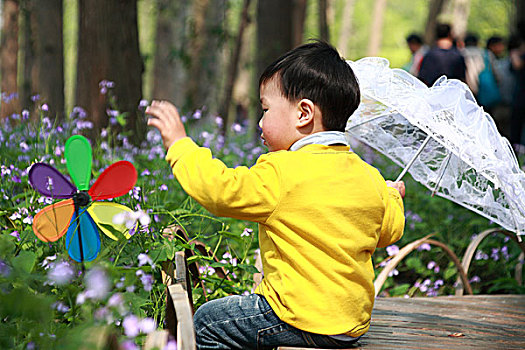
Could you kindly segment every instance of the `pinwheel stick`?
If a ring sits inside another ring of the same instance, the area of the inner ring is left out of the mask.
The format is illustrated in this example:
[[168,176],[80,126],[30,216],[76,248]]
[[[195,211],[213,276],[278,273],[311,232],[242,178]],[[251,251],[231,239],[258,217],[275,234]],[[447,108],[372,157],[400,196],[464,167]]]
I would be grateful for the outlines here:
[[91,199],[90,198],[86,191],[78,191],[73,197],[76,217],[78,221],[78,236],[77,234],[78,239],[80,254],[80,260],[83,273],[84,271],[84,255],[82,239],[81,232],[81,228],[79,212],[80,207],[88,205]]
[[75,203],[75,212],[77,219],[78,221],[79,219],[78,228],[78,236],[77,234],[79,244],[81,265],[82,266],[82,270],[84,273],[84,258],[82,242],[81,235],[81,229],[79,213],[79,205]]
[[404,169],[402,171],[395,181],[400,181],[413,164],[423,150],[430,140],[431,138],[431,136],[427,136],[427,137],[423,142],[419,148],[416,153],[408,163]]

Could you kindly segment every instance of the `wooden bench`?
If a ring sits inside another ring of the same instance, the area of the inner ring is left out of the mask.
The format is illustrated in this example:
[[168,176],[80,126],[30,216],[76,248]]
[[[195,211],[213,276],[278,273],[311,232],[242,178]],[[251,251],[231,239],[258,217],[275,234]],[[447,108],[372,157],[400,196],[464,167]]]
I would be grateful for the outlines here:
[[[428,236],[408,244],[392,259],[374,281],[377,295],[388,274],[404,257],[424,243],[432,244],[443,249],[457,266],[460,283],[455,296],[404,298],[376,298],[370,329],[352,349],[390,349],[394,348],[407,349],[466,349],[470,348],[489,349],[525,349],[525,295],[477,295],[461,296],[464,289],[472,295],[467,276],[473,253],[481,241],[491,234],[503,233],[515,239],[514,235],[499,229],[492,229],[482,233],[469,245],[461,263],[450,249],[440,242],[432,240]],[[192,309],[188,297],[189,289],[182,287],[187,284],[187,270],[184,252],[176,252],[175,285],[180,284],[179,288],[169,284],[169,298],[174,301],[171,305],[168,299],[167,314],[177,314],[176,328],[172,328],[172,336],[177,328],[178,350],[195,350],[195,336],[191,317]],[[169,336],[169,331],[156,331],[148,336],[144,349],[163,348]],[[516,278],[521,285],[522,263],[516,267]],[[304,350],[307,348],[279,347],[278,350]],[[516,241],[525,253],[525,244]]]

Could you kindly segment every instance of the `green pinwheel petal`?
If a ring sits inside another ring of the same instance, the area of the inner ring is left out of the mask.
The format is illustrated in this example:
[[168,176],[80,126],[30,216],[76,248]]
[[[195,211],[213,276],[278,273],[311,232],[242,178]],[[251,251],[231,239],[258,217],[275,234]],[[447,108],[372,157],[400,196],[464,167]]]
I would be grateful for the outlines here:
[[92,160],[92,149],[87,139],[80,135],[74,135],[68,139],[65,145],[65,154],[66,164],[70,175],[73,181],[79,190],[88,190],[91,176]]

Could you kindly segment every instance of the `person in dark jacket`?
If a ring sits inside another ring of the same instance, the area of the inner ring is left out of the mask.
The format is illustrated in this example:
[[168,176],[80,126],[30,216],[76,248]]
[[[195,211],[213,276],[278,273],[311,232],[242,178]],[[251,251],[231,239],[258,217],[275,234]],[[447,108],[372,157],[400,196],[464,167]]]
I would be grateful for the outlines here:
[[436,28],[436,44],[425,56],[422,61],[418,77],[428,86],[432,86],[437,79],[443,75],[450,79],[458,79],[462,81],[466,81],[466,67],[464,58],[454,45],[450,25],[446,24],[438,24]]

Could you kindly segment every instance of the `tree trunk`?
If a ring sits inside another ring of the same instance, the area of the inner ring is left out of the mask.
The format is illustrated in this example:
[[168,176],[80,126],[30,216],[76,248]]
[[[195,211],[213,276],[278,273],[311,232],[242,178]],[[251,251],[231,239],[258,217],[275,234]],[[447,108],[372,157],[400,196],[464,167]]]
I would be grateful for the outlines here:
[[319,27],[320,39],[326,42],[329,42],[329,33],[327,17],[327,0],[319,0],[318,4],[319,8],[319,12],[318,16],[319,22]]
[[[34,92],[33,86],[34,76],[33,78],[34,58],[34,49],[32,23],[32,18],[31,14],[33,1],[25,1],[20,9],[20,13],[21,19],[20,23],[22,32],[20,45],[22,49],[24,57],[23,58],[23,75],[20,90],[20,101],[22,108],[29,110],[33,109],[35,104],[31,99]],[[32,116],[38,117],[35,112]]]
[[[286,52],[293,48],[294,41],[293,32],[293,10],[294,0],[266,0],[257,2],[257,47],[256,68],[257,75],[256,82],[258,84],[259,77],[268,65]],[[258,140],[260,136],[259,130],[256,127],[253,139]],[[257,84],[256,89],[256,94],[259,95],[259,87]],[[261,111],[259,106],[257,114],[260,116]]]
[[377,56],[379,53],[381,47],[382,33],[384,19],[384,15],[386,10],[387,4],[387,0],[375,0],[373,13],[372,18],[372,23],[370,33],[368,48],[368,56]]
[[153,86],[153,98],[167,100],[181,106],[184,100],[184,95],[181,87],[184,83],[186,77],[184,63],[185,50],[184,45],[186,41],[187,33],[186,18],[187,20],[189,5],[189,0],[181,0],[177,1],[165,0],[159,0],[159,12],[157,23],[156,45]]
[[435,34],[436,26],[438,22],[438,17],[442,11],[445,4],[448,0],[431,0],[429,6],[428,18],[426,24],[424,38],[424,42],[428,45],[433,45],[435,40]]
[[468,20],[470,12],[470,7],[471,3],[470,0],[454,0],[452,11],[452,22],[453,24],[452,29],[454,37],[460,39],[464,39],[467,29]]
[[244,0],[238,32],[232,57],[226,78],[227,79],[224,96],[219,109],[219,115],[222,119],[221,135],[225,136],[229,120],[229,113],[234,85],[237,75],[243,40],[243,35],[246,27],[249,21],[249,9],[251,0]]
[[225,0],[196,0],[194,3],[193,30],[190,40],[189,77],[187,81],[186,108],[191,109],[206,107],[209,113],[215,114],[218,110],[217,104],[220,88],[219,89],[221,78],[218,73],[222,65],[221,54],[222,46],[224,41],[225,5]]
[[338,40],[338,49],[342,56],[343,57],[347,57],[351,54],[348,50],[349,43],[352,33],[353,16],[355,3],[355,0],[345,0],[343,12],[343,21],[341,31]]
[[62,0],[38,0],[31,9],[32,16],[34,16],[32,32],[34,36],[33,42],[35,51],[35,59],[36,79],[33,83],[33,93],[38,93],[41,97],[41,101],[48,104],[51,118],[57,116],[60,120],[64,115],[64,64],[63,29]]
[[265,1],[258,1],[257,12],[257,77],[261,76],[260,75],[269,64],[287,51],[293,48],[292,24],[293,0],[267,0]]
[[299,46],[303,42],[304,30],[304,24],[306,16],[307,2],[306,0],[294,0],[293,4],[292,23],[292,30],[293,42],[292,46],[294,47]]
[[[142,82],[143,64],[140,54],[138,40],[137,15],[136,0],[129,1],[119,0],[79,0],[79,26],[77,80],[77,89],[76,93],[77,105],[85,109],[91,117],[94,125],[91,137],[97,137],[101,129],[108,125],[108,116],[105,108],[118,108],[121,113],[127,113],[127,122],[124,128],[134,133],[132,140],[137,143],[144,139],[145,123],[139,116],[137,107],[142,95]],[[104,80],[114,82],[114,95],[116,99],[116,106],[110,105],[106,95],[99,90],[99,83]]]
[[[514,17],[512,21],[510,22],[512,23],[511,34],[517,35],[522,37],[525,36],[523,32],[525,32],[525,0],[514,0],[515,9],[514,13]],[[519,33],[521,29],[522,33]]]
[[0,120],[12,115],[20,111],[17,82],[17,76],[18,36],[19,1],[13,0],[3,0],[2,21],[2,28],[0,48],[0,60],[1,92],[2,94],[0,102]]

